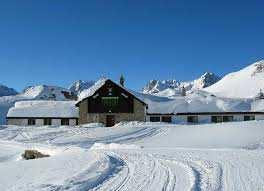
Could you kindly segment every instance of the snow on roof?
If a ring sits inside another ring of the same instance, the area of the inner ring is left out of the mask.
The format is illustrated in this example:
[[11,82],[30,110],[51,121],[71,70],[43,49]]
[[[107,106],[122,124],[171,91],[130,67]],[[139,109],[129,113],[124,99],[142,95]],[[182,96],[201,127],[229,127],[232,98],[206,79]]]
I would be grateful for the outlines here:
[[[82,91],[79,95],[78,98],[77,103],[81,101],[86,98],[87,98],[91,96],[99,89],[104,85],[107,80],[111,80],[107,78],[102,78],[98,80],[94,85],[87,89]],[[143,99],[140,98],[142,97],[140,97],[133,91],[121,86],[118,84],[114,82],[116,85],[125,90],[144,103]]]
[[8,112],[7,117],[45,117],[64,118],[78,118],[79,114],[78,113],[78,109],[75,105],[75,101],[19,101],[21,102],[16,102],[14,107],[10,108]]
[[108,79],[106,78],[102,78],[100,79],[96,82],[95,83],[94,85],[87,89],[82,91],[79,95],[78,97],[78,101],[76,102],[79,102],[88,97],[92,96],[97,90],[103,86]]
[[252,106],[251,110],[253,111],[260,112],[264,112],[264,99],[257,99],[259,100],[255,100],[252,104]]
[[201,91],[197,91],[193,93],[184,97],[180,96],[179,97],[171,98],[160,97],[143,94],[141,94],[141,98],[148,104],[148,113],[153,113],[168,114],[175,113],[173,114],[179,113],[183,113],[206,112],[242,112],[251,111],[252,100],[248,99],[240,99],[222,98],[216,97],[206,92]]

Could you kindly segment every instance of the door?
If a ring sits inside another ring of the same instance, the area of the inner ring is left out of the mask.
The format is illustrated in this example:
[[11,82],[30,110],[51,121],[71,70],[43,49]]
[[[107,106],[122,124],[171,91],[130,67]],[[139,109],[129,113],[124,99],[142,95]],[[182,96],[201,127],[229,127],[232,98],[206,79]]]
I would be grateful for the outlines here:
[[106,118],[106,125],[107,127],[111,127],[115,125],[115,116],[113,115],[107,115]]

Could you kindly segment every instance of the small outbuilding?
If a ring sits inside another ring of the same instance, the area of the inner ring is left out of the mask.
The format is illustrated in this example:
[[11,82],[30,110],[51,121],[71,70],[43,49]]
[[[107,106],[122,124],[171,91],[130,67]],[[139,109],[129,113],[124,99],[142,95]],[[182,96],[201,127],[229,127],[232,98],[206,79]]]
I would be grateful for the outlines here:
[[119,122],[124,121],[146,121],[146,116],[147,104],[130,91],[121,85],[118,84],[109,79],[101,79],[88,89],[83,91],[79,96],[78,101],[76,105],[79,109],[79,124],[90,123],[103,123],[107,126],[112,126]]
[[34,125],[38,126],[47,125],[77,125],[79,116],[78,109],[75,105],[75,101],[46,101],[24,101],[16,102],[14,107],[10,108],[7,115],[7,125],[16,125],[23,126]]

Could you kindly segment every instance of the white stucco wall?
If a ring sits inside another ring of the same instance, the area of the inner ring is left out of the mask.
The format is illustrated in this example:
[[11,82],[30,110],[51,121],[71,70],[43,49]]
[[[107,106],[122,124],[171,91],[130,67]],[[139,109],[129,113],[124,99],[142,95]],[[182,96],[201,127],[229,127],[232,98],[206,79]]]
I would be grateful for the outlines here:
[[[7,124],[10,125],[27,126],[28,126],[28,119],[24,118],[26,119],[19,119],[11,118],[13,119],[8,119]],[[60,126],[61,124],[61,119],[52,119],[52,125],[56,126]],[[43,126],[44,124],[44,120],[42,119],[36,119],[36,125],[34,126]],[[71,126],[75,126],[77,121],[76,119],[70,119],[69,121],[69,125]]]
[[70,119],[69,121],[69,125],[72,126],[78,125],[76,123],[76,119]]
[[255,120],[264,120],[264,115],[256,115],[255,118]]
[[236,121],[244,121],[244,115],[234,115],[234,116],[233,120]]
[[43,126],[44,124],[44,123],[43,119],[36,119],[36,126]]
[[59,126],[61,125],[61,119],[52,119],[52,125]]
[[172,122],[175,123],[186,123],[187,119],[187,116],[173,116],[172,118]]
[[8,125],[12,125],[27,126],[28,124],[28,120],[26,119],[8,119],[7,122]]

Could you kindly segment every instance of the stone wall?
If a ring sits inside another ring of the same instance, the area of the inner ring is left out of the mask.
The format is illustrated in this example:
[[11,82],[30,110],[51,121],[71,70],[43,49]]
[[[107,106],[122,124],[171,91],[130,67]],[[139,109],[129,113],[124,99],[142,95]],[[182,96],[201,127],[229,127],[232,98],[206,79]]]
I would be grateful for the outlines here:
[[115,117],[115,121],[116,123],[124,121],[145,121],[146,110],[146,106],[136,99],[134,99],[134,112],[132,113],[88,113],[88,105],[87,100],[82,101],[79,106],[80,115],[79,122],[80,124],[89,123],[106,123],[106,116],[109,115],[114,115]]
[[82,101],[79,103],[79,123],[82,124],[89,123],[87,122],[91,120],[90,118],[89,120],[87,115],[88,111],[88,100],[86,99]]

